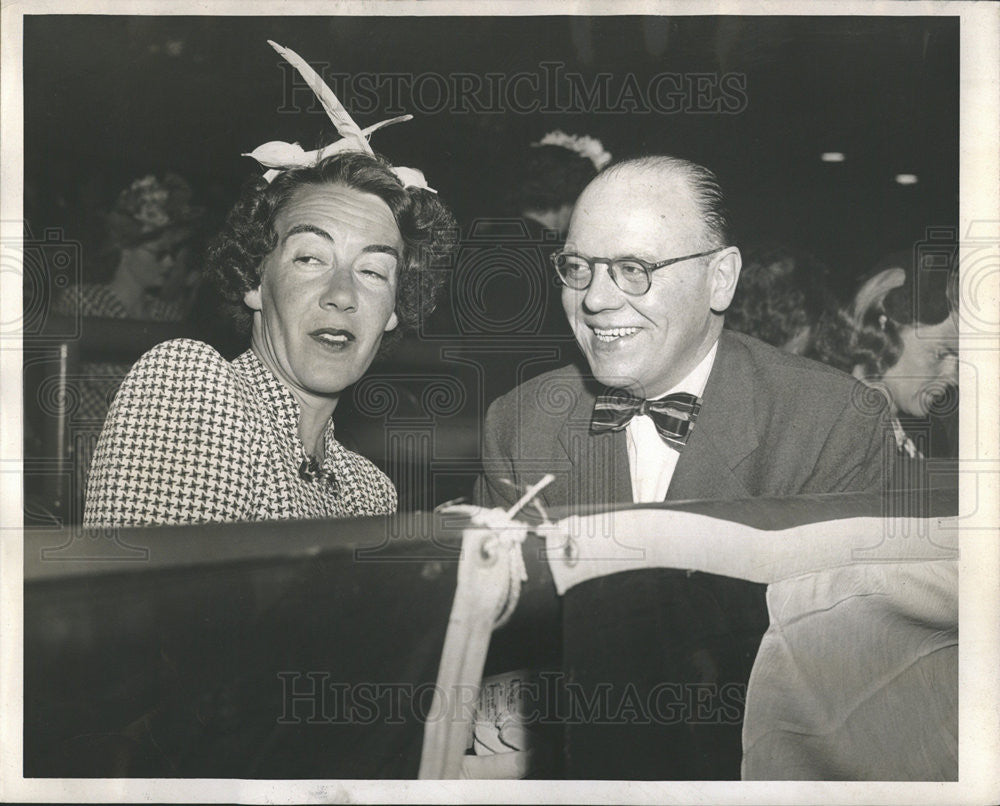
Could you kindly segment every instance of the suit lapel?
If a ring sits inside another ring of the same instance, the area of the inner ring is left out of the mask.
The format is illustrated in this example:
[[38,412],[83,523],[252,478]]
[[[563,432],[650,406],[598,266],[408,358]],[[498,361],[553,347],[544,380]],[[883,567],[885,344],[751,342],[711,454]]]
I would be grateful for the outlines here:
[[[747,455],[757,448],[754,378],[746,348],[724,330],[720,337],[717,355],[704,392],[702,409],[688,443],[680,456],[665,500],[672,501],[695,499],[736,499],[752,496],[741,473],[734,470]],[[633,502],[625,430],[594,436],[589,433],[589,425],[598,388],[591,381],[581,378],[580,392],[558,435],[558,441],[566,455],[558,457],[569,469],[565,477],[566,488],[557,481],[551,488],[550,504],[566,503],[572,506],[629,503]]]
[[625,432],[610,432],[599,435],[591,435],[589,429],[597,388],[590,382],[582,378],[581,389],[574,406],[559,432],[558,441],[564,450],[569,463],[565,501],[571,506],[601,505],[633,502]]
[[745,348],[724,330],[720,337],[716,358],[705,389],[702,408],[689,441],[679,459],[666,498],[670,501],[707,498],[730,499],[752,496],[741,475],[733,470],[758,444],[756,429],[754,378]]

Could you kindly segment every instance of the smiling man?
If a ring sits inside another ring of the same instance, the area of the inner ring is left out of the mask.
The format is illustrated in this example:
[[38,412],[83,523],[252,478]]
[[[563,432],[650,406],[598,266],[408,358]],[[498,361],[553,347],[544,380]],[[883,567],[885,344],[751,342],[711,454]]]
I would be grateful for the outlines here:
[[[885,405],[846,374],[723,329],[723,319],[738,282],[742,257],[730,238],[722,191],[713,173],[688,161],[659,156],[626,161],[605,169],[583,192],[573,212],[565,250],[553,259],[563,286],[562,303],[586,362],[534,378],[493,403],[485,424],[484,473],[476,490],[479,504],[508,507],[547,471],[557,477],[541,494],[542,505],[559,513],[667,500],[726,499],[881,489],[884,483],[881,458],[888,427]],[[597,691],[608,684],[637,687],[640,698],[661,682],[682,687],[744,685],[767,620],[762,587],[711,575],[647,569],[597,579],[565,601],[565,622],[594,626],[567,644],[563,662],[576,683]],[[614,725],[595,720],[572,726],[569,777],[739,778],[741,716],[707,724]],[[654,658],[642,668],[646,683],[627,677],[630,663]]]
[[883,483],[880,455],[887,410],[848,375],[722,328],[739,276],[742,256],[730,238],[723,196],[714,174],[699,165],[669,157],[645,157],[610,166],[585,189],[574,210],[565,249],[554,261],[563,286],[562,303],[588,367],[570,366],[533,379],[495,402],[486,417],[485,472],[477,491],[482,502],[493,506],[515,501],[523,489],[551,470],[558,478],[542,494],[543,504],[568,507],[700,498],[723,499],[878,489]]

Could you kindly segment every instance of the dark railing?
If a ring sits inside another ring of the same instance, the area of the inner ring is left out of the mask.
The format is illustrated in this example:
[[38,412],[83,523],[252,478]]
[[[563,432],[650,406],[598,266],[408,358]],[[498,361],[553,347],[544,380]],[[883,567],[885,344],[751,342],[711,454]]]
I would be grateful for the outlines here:
[[[233,777],[416,778],[425,716],[433,689],[455,587],[456,535],[433,528],[430,516],[412,516],[390,531],[387,519],[211,525],[85,533],[68,529],[27,533],[25,547],[24,773],[26,777]],[[371,699],[369,719],[359,710]],[[343,687],[351,700],[337,701]]]

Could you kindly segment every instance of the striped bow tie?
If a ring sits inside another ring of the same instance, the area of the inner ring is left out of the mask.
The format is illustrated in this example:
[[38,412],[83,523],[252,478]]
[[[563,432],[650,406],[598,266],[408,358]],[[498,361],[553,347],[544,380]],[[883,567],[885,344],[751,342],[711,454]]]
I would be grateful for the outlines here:
[[701,398],[687,393],[676,393],[657,400],[643,400],[620,391],[600,395],[596,400],[591,425],[591,433],[596,434],[624,429],[634,416],[647,415],[652,419],[660,436],[665,442],[679,450],[686,444],[701,407]]

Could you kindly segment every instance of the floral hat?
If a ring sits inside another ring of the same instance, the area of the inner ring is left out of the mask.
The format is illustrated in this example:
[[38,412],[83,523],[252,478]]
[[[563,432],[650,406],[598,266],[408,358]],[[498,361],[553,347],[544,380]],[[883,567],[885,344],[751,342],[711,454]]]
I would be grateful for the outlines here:
[[112,237],[121,244],[130,244],[152,239],[167,229],[194,225],[204,214],[204,208],[192,204],[193,190],[182,177],[168,172],[160,179],[153,175],[148,175],[133,181],[130,186],[121,191],[108,217]]

